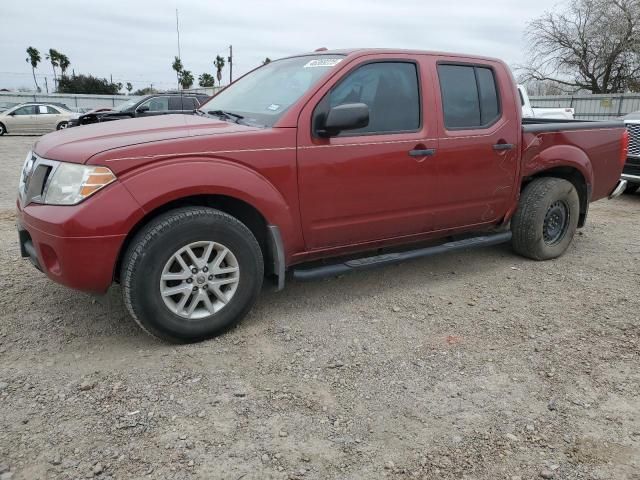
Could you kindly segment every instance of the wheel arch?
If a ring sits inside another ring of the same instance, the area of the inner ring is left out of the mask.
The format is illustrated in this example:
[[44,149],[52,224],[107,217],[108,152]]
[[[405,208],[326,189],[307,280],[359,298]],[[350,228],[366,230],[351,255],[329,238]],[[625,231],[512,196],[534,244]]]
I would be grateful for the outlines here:
[[582,171],[575,166],[565,166],[567,165],[550,168],[536,173],[523,179],[521,190],[529,183],[536,178],[549,177],[560,178],[568,181],[573,184],[578,194],[580,207],[580,214],[578,224],[578,228],[585,226],[591,195],[591,184],[587,182],[585,176]]
[[136,236],[141,230],[157,217],[167,212],[178,208],[190,206],[203,206],[217,209],[234,217],[243,223],[254,235],[260,246],[265,264],[266,274],[279,274],[275,266],[278,245],[274,245],[268,222],[264,215],[254,206],[235,197],[219,194],[197,194],[177,198],[162,204],[147,213],[131,228],[121,246],[115,266],[114,279],[119,282],[123,260],[129,247]]

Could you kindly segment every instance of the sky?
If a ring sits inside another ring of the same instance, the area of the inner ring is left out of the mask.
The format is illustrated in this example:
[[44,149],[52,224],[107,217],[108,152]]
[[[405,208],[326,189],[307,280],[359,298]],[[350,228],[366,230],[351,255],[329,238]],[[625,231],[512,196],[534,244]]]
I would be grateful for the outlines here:
[[[123,83],[131,82],[135,89],[152,85],[162,89],[175,88],[175,74],[171,68],[172,59],[178,54],[175,10],[179,12],[181,59],[186,69],[191,71],[196,79],[202,72],[215,73],[213,61],[218,54],[227,57],[229,44],[234,46],[234,78],[256,67],[267,57],[274,59],[323,47],[334,48],[374,47],[422,49],[486,55],[504,59],[511,65],[522,64],[526,58],[526,47],[523,35],[527,22],[549,10],[562,5],[565,0],[324,0],[320,2],[293,0],[128,0],[75,0],[2,0],[0,20],[0,88],[33,87],[30,65],[26,61],[26,47],[33,46],[40,51],[43,59],[37,70],[40,84],[46,75],[51,86],[52,74],[51,65],[43,58],[50,47],[68,55],[75,73],[88,73]],[[230,74],[225,66],[223,85]]]

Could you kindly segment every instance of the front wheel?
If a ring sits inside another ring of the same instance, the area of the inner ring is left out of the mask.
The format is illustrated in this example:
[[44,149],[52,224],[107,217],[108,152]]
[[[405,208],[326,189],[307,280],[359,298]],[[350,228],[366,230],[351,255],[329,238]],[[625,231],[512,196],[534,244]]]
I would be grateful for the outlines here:
[[123,260],[121,279],[124,302],[133,318],[147,332],[162,339],[175,342],[195,342],[218,335],[242,319],[254,303],[262,286],[264,266],[260,247],[251,231],[234,217],[215,209],[202,207],[187,207],[170,211],[153,220],[132,241]]
[[5,126],[1,123],[0,124],[0,136],[4,135],[6,133],[6,129]]
[[566,251],[576,231],[579,217],[579,198],[575,187],[569,181],[559,178],[546,177],[536,179],[529,183],[522,192],[517,210],[513,217],[511,224],[513,249],[519,254],[535,260],[545,260],[558,257]]
[[631,184],[629,183],[625,189],[624,193],[627,194],[633,194],[639,190],[640,189],[640,185],[636,184]]
[[68,126],[68,122],[64,121],[59,123],[56,128],[58,130],[66,129]]

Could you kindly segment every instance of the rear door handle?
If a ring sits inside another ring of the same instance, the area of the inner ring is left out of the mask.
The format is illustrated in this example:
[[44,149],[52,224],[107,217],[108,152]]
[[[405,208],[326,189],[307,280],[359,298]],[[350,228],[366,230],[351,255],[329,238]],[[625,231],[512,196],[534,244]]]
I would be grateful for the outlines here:
[[417,149],[411,150],[408,152],[410,157],[417,157],[432,156],[435,154],[436,150],[432,148],[430,149]]
[[514,144],[504,143],[493,144],[493,149],[497,151],[510,150],[514,148]]

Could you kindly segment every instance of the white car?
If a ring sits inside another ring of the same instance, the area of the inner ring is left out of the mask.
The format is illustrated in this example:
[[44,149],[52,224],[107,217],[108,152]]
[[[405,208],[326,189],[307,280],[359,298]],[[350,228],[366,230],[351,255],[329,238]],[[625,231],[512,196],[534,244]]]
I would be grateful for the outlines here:
[[532,107],[526,90],[523,85],[517,85],[522,107],[522,117],[527,118],[558,119],[573,120],[575,115],[575,109],[567,107],[553,108],[537,108]]
[[79,117],[79,114],[69,111],[58,105],[43,103],[25,103],[8,109],[0,113],[0,135],[7,133],[11,133],[42,134],[61,129],[66,128],[70,119]]

